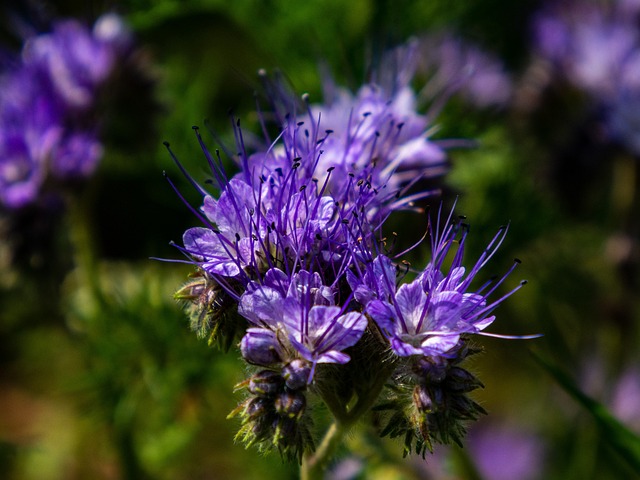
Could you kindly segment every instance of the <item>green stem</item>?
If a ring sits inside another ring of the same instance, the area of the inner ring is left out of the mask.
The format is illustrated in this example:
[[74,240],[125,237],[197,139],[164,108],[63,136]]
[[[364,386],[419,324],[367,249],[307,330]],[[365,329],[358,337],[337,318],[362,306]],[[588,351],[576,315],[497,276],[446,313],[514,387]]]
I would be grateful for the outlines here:
[[[301,480],[321,480],[326,466],[329,461],[334,455],[342,441],[346,432],[373,406],[386,382],[389,373],[392,369],[388,371],[382,371],[380,375],[368,390],[368,395],[359,397],[353,407],[348,412],[334,404],[333,413],[339,412],[341,414],[328,429],[318,449],[312,454],[304,457],[301,469]],[[327,397],[324,402],[328,404]]]
[[102,291],[100,286],[97,257],[95,247],[92,222],[89,207],[91,203],[84,198],[74,197],[69,199],[67,212],[68,216],[69,232],[72,245],[77,278],[79,284],[87,287],[91,295],[91,299],[94,303],[99,304],[103,301]]
[[336,421],[330,426],[317,450],[311,455],[304,457],[301,467],[301,480],[321,480],[323,477],[324,469],[327,463],[333,456],[335,452],[341,443],[348,427]]

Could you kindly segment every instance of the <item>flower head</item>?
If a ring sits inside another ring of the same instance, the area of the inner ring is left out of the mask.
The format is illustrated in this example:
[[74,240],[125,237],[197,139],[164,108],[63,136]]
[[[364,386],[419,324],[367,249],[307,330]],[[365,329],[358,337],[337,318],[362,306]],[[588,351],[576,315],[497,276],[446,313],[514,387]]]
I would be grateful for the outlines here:
[[[386,274],[377,276],[378,288],[385,293],[378,298],[370,300],[366,305],[366,311],[378,325],[389,339],[393,351],[400,356],[422,355],[431,356],[445,355],[459,344],[461,335],[479,333],[492,323],[495,318],[491,313],[500,302],[520,288],[522,284],[508,294],[490,304],[488,298],[516,266],[517,261],[508,272],[492,285],[490,281],[475,291],[470,291],[471,284],[477,274],[493,255],[505,237],[506,228],[501,229],[468,273],[462,264],[465,242],[468,231],[465,225],[452,223],[450,217],[441,233],[438,224],[435,229],[431,228],[432,242],[432,260],[414,281],[402,284],[396,291],[395,280]],[[447,270],[443,269],[453,245],[457,243],[457,249]]]
[[573,1],[555,5],[550,5],[535,17],[533,30],[538,53],[553,66],[556,77],[583,92],[587,101],[598,113],[598,121],[605,126],[608,139],[621,144],[636,155],[640,152],[637,107],[640,103],[640,35],[637,24],[640,14],[640,5],[632,1],[614,2],[604,5]]
[[456,94],[460,96],[470,104],[478,108],[497,107],[503,106],[509,101],[513,89],[512,82],[504,66],[497,57],[475,45],[451,33],[447,32],[438,35],[423,37],[421,46],[423,54],[421,67],[430,77],[428,88],[438,93],[441,98]]
[[[97,21],[93,32],[81,23],[71,20],[58,22],[51,32],[28,38],[23,47],[20,60],[10,64],[0,77],[0,203],[10,209],[17,209],[35,203],[48,180],[63,181],[88,178],[95,170],[104,150],[98,138],[99,128],[91,114],[96,105],[97,95],[115,67],[118,59],[128,42],[123,41],[125,30],[117,16],[109,14]],[[114,29],[115,24],[121,24],[121,29]]]
[[240,300],[239,313],[257,326],[249,329],[242,342],[243,355],[248,359],[260,357],[269,359],[265,366],[299,358],[308,361],[313,367],[309,372],[309,382],[313,375],[313,369],[317,363],[335,363],[342,364],[349,361],[349,357],[343,350],[356,344],[362,335],[367,325],[367,319],[361,312],[345,312],[345,308],[336,306],[332,289],[322,284],[319,274],[303,270],[295,274],[289,280],[284,272],[272,269],[265,276],[265,282],[261,286],[256,282],[252,282]]

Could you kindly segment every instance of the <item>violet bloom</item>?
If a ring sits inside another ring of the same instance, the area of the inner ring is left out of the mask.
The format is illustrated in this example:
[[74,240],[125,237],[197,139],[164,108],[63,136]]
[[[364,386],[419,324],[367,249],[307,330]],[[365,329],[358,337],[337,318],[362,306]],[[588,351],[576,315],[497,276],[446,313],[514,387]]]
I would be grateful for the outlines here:
[[621,143],[637,155],[640,151],[640,121],[636,112],[640,101],[640,35],[636,23],[640,15],[640,5],[634,1],[617,2],[607,6],[575,1],[557,5],[551,5],[536,16],[533,27],[538,54],[551,61],[557,75],[586,94],[587,98],[602,115],[610,138]]
[[[400,187],[419,178],[430,178],[439,176],[446,172],[446,152],[437,142],[429,139],[436,129],[427,115],[418,113],[419,101],[410,84],[413,78],[418,61],[418,43],[413,41],[390,52],[373,75],[374,81],[360,88],[356,94],[327,83],[325,87],[325,105],[310,105],[310,115],[315,121],[318,131],[332,131],[322,146],[325,155],[320,159],[321,165],[333,165],[342,173],[354,172],[358,179],[367,179],[377,188],[384,186],[394,194]],[[334,187],[340,190],[345,175],[334,175],[333,180]]]
[[432,37],[425,37],[422,41],[422,69],[431,77],[425,88],[431,96],[445,98],[455,94],[459,95],[470,104],[478,108],[502,107],[509,101],[513,90],[512,82],[504,66],[499,59],[475,45],[464,40],[450,33],[446,33]]
[[[246,359],[264,358],[273,363],[277,363],[275,355],[271,357],[266,352],[277,352],[277,358],[289,363],[296,358],[304,359],[312,365],[309,375],[310,382],[317,363],[346,363],[351,358],[342,350],[354,345],[361,337],[367,325],[367,318],[361,312],[346,312],[344,307],[334,306],[334,296],[331,288],[323,285],[319,274],[302,270],[292,276],[289,283],[285,273],[277,270],[270,270],[267,274],[263,285],[253,282],[241,298],[238,312],[257,326],[249,329],[241,344],[243,355]],[[284,283],[288,283],[285,293]]]
[[88,178],[95,170],[104,150],[97,136],[99,125],[89,121],[99,91],[115,68],[118,57],[129,45],[129,36],[118,17],[111,13],[97,20],[94,32],[78,22],[71,20],[56,23],[52,32],[28,38],[22,50],[21,60],[2,73],[0,85],[0,200],[4,206],[12,209],[24,207],[35,202],[48,179],[65,180]]
[[[95,33],[80,23],[72,20],[58,22],[51,33],[37,36],[28,40],[23,49],[23,57],[25,64],[37,67],[49,78],[56,93],[69,108],[82,109],[90,107],[94,101],[96,91],[113,70],[117,53],[113,47],[113,38],[105,30],[114,30],[105,27],[105,20],[99,20],[95,26],[101,26]],[[96,32],[103,36],[97,36]]]
[[[366,305],[366,311],[389,339],[393,351],[400,356],[422,355],[433,356],[445,355],[459,344],[461,335],[480,333],[496,319],[491,313],[500,302],[520,288],[523,283],[501,298],[489,304],[488,298],[515,268],[517,261],[496,283],[488,282],[477,291],[470,291],[471,284],[477,274],[490,259],[498,248],[506,235],[506,227],[500,230],[468,273],[462,264],[465,242],[468,232],[466,226],[452,223],[450,216],[442,233],[438,222],[434,231],[431,227],[432,245],[432,260],[414,281],[402,285],[396,290],[394,278],[381,278],[381,289],[386,289],[389,297],[372,300]],[[447,272],[443,271],[445,261],[454,244],[458,245]]]
[[38,196],[39,192],[47,177],[46,163],[60,143],[64,131],[61,106],[51,94],[46,82],[32,69],[19,67],[16,71],[9,71],[0,81],[0,202],[10,209],[20,208],[33,202]]
[[197,227],[187,230],[183,237],[185,250],[207,273],[224,277],[237,277],[245,284],[255,275],[277,265],[296,263],[303,266],[314,261],[313,254],[329,248],[328,240],[338,232],[335,226],[338,218],[334,199],[323,194],[310,179],[299,179],[296,170],[290,167],[288,172],[272,176],[262,175],[258,180],[248,177],[242,172],[230,180],[220,180],[222,194],[218,200],[207,194],[201,210],[204,214],[203,221],[207,227]]
[[469,434],[468,448],[476,467],[483,478],[487,480],[509,480],[513,479],[530,480],[540,478],[545,457],[544,445],[541,438],[522,426],[510,425],[495,425],[485,424],[476,426]]
[[296,100],[280,80],[271,82],[265,77],[267,88],[283,130],[281,137],[284,145],[274,145],[269,154],[282,158],[290,150],[313,151],[312,162],[303,162],[303,166],[321,185],[327,183],[326,192],[341,203],[354,204],[353,185],[365,185],[370,191],[366,201],[356,198],[366,209],[369,216],[384,215],[392,210],[405,207],[415,198],[398,198],[410,186],[420,180],[439,177],[447,171],[446,154],[440,143],[430,138],[437,129],[427,115],[419,113],[420,103],[410,84],[413,79],[418,60],[417,42],[411,42],[392,51],[382,59],[380,66],[373,74],[371,83],[363,85],[355,94],[336,85],[327,77],[324,83],[324,103],[310,103],[308,96],[302,96],[305,104],[301,112]]

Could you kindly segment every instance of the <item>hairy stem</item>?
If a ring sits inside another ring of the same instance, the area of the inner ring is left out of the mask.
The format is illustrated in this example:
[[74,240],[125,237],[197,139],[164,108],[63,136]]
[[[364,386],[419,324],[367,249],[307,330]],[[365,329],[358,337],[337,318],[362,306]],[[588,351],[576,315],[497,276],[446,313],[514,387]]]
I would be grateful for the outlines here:
[[301,468],[301,480],[321,480],[327,463],[333,456],[342,441],[344,435],[349,428],[336,420],[329,428],[317,450],[313,454],[304,456]]

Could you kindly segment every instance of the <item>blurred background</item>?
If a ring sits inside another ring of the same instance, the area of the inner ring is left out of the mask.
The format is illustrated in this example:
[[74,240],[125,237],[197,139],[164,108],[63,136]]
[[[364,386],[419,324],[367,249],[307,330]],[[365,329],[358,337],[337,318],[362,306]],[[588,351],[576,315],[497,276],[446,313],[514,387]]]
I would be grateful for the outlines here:
[[[188,265],[155,261],[181,257],[168,243],[199,222],[163,176],[164,171],[193,206],[201,202],[162,144],[164,140],[197,181],[208,179],[207,165],[191,126],[202,125],[205,142],[216,148],[206,124],[224,145],[234,147],[231,115],[241,119],[243,131],[260,134],[255,98],[261,101],[258,69],[281,72],[295,91],[320,104],[327,76],[354,92],[367,81],[384,51],[416,37],[422,48],[414,84],[424,113],[432,116],[436,139],[447,145],[451,169],[441,180],[444,201],[458,200],[456,209],[471,225],[469,261],[478,256],[500,226],[509,223],[509,234],[484,274],[501,274],[516,256],[523,263],[504,285],[504,294],[526,278],[529,284],[499,307],[492,332],[515,335],[544,333],[538,340],[476,339],[485,350],[469,367],[486,385],[473,396],[490,414],[471,426],[464,447],[438,447],[433,455],[403,459],[401,442],[379,438],[364,424],[348,440],[326,478],[443,479],[640,479],[639,219],[640,91],[640,1],[629,0],[591,2],[396,0],[313,1],[273,0],[148,0],[39,2],[35,0],[2,7],[0,66],[5,80],[28,53],[26,40],[51,31],[58,22],[71,19],[127,46],[116,48],[109,76],[94,89],[95,100],[72,121],[94,125],[102,155],[91,175],[44,182],[36,199],[16,206],[5,203],[0,211],[0,477],[10,479],[160,479],[297,478],[299,467],[232,442],[239,422],[225,417],[242,399],[232,388],[246,376],[238,353],[216,351],[190,331],[187,317],[172,296],[192,271]],[[401,214],[392,227],[411,244],[424,230],[415,231],[416,214]],[[94,25],[106,13],[119,14],[118,38]],[[425,247],[413,252],[412,262],[421,268],[428,260]],[[0,159],[0,176],[8,177],[8,160]],[[8,119],[0,132],[6,145]]]

